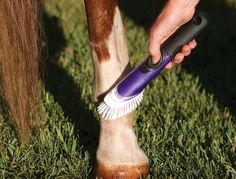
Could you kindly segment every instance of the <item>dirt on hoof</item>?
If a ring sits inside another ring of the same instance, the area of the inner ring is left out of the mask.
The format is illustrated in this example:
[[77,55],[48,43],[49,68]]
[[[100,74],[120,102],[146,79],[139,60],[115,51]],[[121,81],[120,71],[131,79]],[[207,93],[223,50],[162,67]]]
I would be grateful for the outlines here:
[[149,172],[149,167],[148,163],[144,164],[136,165],[111,165],[100,162],[97,161],[96,166],[94,173],[94,178],[99,179],[136,179],[145,178],[148,176]]

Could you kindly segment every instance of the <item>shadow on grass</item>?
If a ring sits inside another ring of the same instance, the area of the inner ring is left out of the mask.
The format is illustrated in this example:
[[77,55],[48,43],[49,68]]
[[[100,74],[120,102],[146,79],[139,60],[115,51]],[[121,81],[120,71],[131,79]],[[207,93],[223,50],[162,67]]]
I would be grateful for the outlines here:
[[66,41],[62,29],[59,25],[59,19],[56,17],[50,17],[44,14],[44,19],[46,35],[48,40],[49,52],[49,59],[46,63],[47,68],[46,73],[44,80],[46,90],[50,92],[54,97],[55,101],[60,105],[65,115],[71,122],[75,124],[75,130],[77,137],[78,135],[79,146],[84,146],[83,150],[89,152],[91,158],[90,163],[92,166],[95,162],[95,154],[98,143],[99,129],[99,123],[95,118],[92,111],[90,111],[85,103],[80,97],[81,91],[77,85],[76,85],[72,76],[68,74],[68,72],[57,64],[58,54],[60,52],[66,47]]
[[[187,60],[183,64],[183,66],[188,72],[193,74],[199,78],[202,88],[213,95],[222,107],[228,107],[234,116],[236,116],[236,81],[235,77],[236,61],[236,53],[235,49],[236,45],[236,23],[235,19],[236,15],[236,11],[228,6],[224,0],[205,0],[200,2],[198,9],[199,10],[207,12],[210,18],[210,23],[205,31],[197,40],[198,46]],[[143,27],[148,31],[151,25],[160,11],[163,5],[166,1],[161,1],[151,0],[147,1],[141,0],[119,0],[122,11],[138,25]]]

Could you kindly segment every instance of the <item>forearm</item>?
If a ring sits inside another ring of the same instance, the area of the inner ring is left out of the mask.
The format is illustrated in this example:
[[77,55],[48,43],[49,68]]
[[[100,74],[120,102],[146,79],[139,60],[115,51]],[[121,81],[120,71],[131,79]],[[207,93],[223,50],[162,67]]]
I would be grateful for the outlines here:
[[160,14],[158,19],[161,17],[169,17],[170,20],[173,24],[173,19],[175,19],[176,23],[176,24],[181,25],[186,22],[190,20],[194,14],[196,5],[199,3],[199,0],[168,0],[168,1]]
[[195,8],[197,4],[198,4],[200,0],[168,0],[168,3],[174,4],[176,6],[182,6],[182,8]]

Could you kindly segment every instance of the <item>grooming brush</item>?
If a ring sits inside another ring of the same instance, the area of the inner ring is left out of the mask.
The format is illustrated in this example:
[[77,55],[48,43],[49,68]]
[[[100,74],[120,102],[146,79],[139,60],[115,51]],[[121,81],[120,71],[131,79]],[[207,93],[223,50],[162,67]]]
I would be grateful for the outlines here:
[[111,120],[119,118],[133,111],[140,103],[142,101],[144,88],[148,85],[153,78],[156,77],[181,49],[183,45],[189,42],[197,36],[208,23],[208,18],[206,14],[202,12],[197,12],[191,20],[182,26],[173,34],[165,41],[161,47],[161,58],[157,64],[153,64],[150,56],[135,68],[128,73],[104,98],[104,101],[99,104],[98,109],[98,113],[105,119]]

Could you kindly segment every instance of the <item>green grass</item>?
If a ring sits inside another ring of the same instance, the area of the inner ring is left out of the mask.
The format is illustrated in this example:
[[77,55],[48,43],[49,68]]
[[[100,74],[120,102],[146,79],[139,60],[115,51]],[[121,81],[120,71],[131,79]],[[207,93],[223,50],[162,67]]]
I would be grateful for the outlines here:
[[[236,55],[235,48],[236,44],[235,21],[236,10],[232,9],[235,5],[235,1],[228,0],[226,5],[223,0],[210,1],[205,0],[199,7],[208,11],[211,18],[211,23],[207,31],[200,36],[198,49],[184,63],[169,71],[165,71],[147,87],[144,99],[136,114],[135,131],[141,147],[150,158],[150,178],[165,178],[169,177],[182,178],[236,178],[236,86],[234,75],[236,64]],[[91,102],[93,72],[87,32],[84,8],[82,1],[78,0],[63,0],[59,1],[47,0],[45,6],[45,25],[49,46],[49,57],[47,74],[44,82],[45,86],[42,103],[42,121],[40,126],[34,128],[35,137],[31,137],[29,146],[22,148],[19,144],[14,131],[9,123],[0,117],[0,178],[88,178],[92,172],[99,130],[99,124],[98,117]],[[120,0],[127,34],[130,58],[133,66],[147,56],[148,35],[148,28],[164,0],[160,4],[141,0]]]

